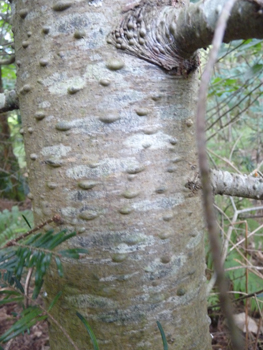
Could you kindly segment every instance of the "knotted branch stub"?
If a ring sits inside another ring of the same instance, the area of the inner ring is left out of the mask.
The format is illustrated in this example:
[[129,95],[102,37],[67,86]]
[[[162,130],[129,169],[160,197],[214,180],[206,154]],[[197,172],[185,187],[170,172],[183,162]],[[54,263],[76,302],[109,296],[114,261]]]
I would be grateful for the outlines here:
[[133,7],[125,11],[119,25],[108,35],[107,42],[114,45],[118,49],[122,50],[127,53],[148,61],[165,69],[176,75],[188,75],[199,66],[199,60],[197,52],[189,59],[182,58],[178,53],[178,47],[172,33],[176,30],[176,19],[183,4],[174,0],[169,0],[169,5],[165,4],[162,0],[157,3],[148,0],[144,0]]

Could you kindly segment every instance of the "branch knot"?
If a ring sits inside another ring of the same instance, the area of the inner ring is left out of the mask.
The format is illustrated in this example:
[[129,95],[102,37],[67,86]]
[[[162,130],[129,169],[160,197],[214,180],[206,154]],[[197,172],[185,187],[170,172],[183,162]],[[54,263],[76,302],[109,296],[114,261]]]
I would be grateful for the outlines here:
[[126,10],[120,24],[109,34],[107,42],[112,44],[118,49],[120,49],[127,53],[148,61],[157,65],[169,71],[176,75],[187,75],[197,68],[199,64],[198,54],[194,54],[190,59],[185,59],[180,57],[173,34],[176,25],[175,21],[180,9],[183,6],[175,0],[170,1],[170,5],[165,4],[160,0],[156,6],[156,3],[148,0],[144,0],[135,6]]

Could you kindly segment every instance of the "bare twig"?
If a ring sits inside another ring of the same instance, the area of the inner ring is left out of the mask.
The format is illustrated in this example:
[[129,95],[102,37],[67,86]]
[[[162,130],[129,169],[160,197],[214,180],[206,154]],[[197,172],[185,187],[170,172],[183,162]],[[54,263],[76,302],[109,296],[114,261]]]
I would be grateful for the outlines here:
[[[260,290],[249,294],[243,295],[243,296],[233,300],[233,302],[237,303],[238,302],[239,302],[248,298],[250,298],[257,295],[262,293],[263,291],[263,289]],[[208,307],[209,310],[212,309],[216,308],[220,306],[220,304],[217,304],[209,306]],[[244,294],[246,293],[240,292],[231,292],[234,293]]]
[[[228,113],[230,112],[241,104],[247,97],[252,95],[254,92],[255,91],[259,89],[259,87],[261,87],[263,83],[261,81],[260,84],[259,84],[254,88],[246,95],[240,100],[239,100],[237,104],[230,108],[224,113],[209,125],[209,127],[205,130],[207,131],[211,129],[220,119]],[[238,115],[240,115],[246,108],[237,114]]]
[[237,173],[242,174],[239,170],[239,169],[235,167],[233,163],[229,160],[223,157],[222,157],[211,150],[209,149],[207,149],[208,153],[211,153],[212,154],[223,161],[235,170]]
[[[230,250],[230,252],[240,245],[245,241],[245,238],[242,239],[233,246]],[[263,224],[261,225],[254,230],[254,231],[249,234],[247,238],[251,237],[253,235],[263,227]],[[262,207],[259,207],[259,209],[262,209]],[[255,211],[255,208],[250,209],[252,210],[254,209]]]
[[206,108],[206,101],[209,82],[211,78],[213,67],[217,59],[217,55],[223,39],[227,21],[231,10],[236,0],[231,0],[227,2],[222,11],[217,24],[213,40],[213,47],[210,52],[208,62],[202,77],[201,82],[198,99],[197,110],[197,141],[199,157],[199,163],[203,190],[204,210],[208,228],[210,242],[214,265],[217,276],[217,282],[220,295],[219,296],[222,310],[227,320],[231,338],[233,349],[238,350],[244,349],[244,345],[234,321],[232,307],[228,295],[227,283],[224,274],[224,270],[221,258],[221,248],[218,235],[218,231],[216,221],[213,204],[213,196],[210,181],[210,175],[209,166],[206,154],[205,120]]
[[27,237],[33,233],[34,233],[39,230],[46,225],[51,223],[54,222],[58,224],[61,223],[61,219],[60,215],[56,214],[50,219],[49,219],[43,223],[39,225],[33,229],[25,233],[14,239],[9,241],[5,244],[4,248],[7,247],[15,245],[15,243]]

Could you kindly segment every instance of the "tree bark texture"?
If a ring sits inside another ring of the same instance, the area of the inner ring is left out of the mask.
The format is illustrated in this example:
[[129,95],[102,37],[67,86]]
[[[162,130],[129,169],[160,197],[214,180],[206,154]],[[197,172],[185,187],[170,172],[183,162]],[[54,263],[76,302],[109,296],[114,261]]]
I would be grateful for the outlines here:
[[263,200],[263,179],[257,177],[245,175],[235,174],[226,171],[216,170],[211,170],[211,182],[214,194],[223,195],[234,196],[253,199],[258,200]]
[[[191,165],[196,164],[194,125],[194,112],[198,83],[197,74],[192,73],[187,77],[169,74],[157,66],[121,51],[106,42],[107,35],[121,18],[121,13],[124,2],[114,0],[68,1],[34,0],[18,0],[12,3],[17,71],[17,90],[22,118],[29,175],[29,182],[36,224],[59,212],[67,229],[77,231],[78,236],[70,241],[69,247],[86,247],[90,254],[79,261],[65,261],[65,277],[60,279],[53,269],[44,282],[49,303],[61,289],[64,293],[53,309],[53,314],[81,349],[87,349],[90,338],[74,312],[79,311],[88,321],[97,338],[100,349],[115,350],[162,349],[162,340],[156,324],[157,320],[161,323],[171,348],[182,349],[211,349],[206,306],[202,209],[199,195],[190,195],[184,186],[188,178],[192,176]],[[51,323],[50,330],[50,343],[53,350],[72,349],[64,335]]]

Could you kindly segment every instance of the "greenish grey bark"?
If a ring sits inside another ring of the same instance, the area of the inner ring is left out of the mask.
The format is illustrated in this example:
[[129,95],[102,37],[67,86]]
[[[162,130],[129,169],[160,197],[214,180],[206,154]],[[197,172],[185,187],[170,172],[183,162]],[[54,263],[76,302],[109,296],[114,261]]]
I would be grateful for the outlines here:
[[[52,313],[81,349],[87,349],[89,338],[74,312],[79,311],[88,321],[97,337],[100,348],[110,350],[161,349],[163,343],[155,321],[161,322],[171,348],[182,349],[211,349],[206,308],[202,211],[200,197],[189,192],[184,185],[195,172],[190,168],[196,164],[194,129],[194,113],[198,79],[194,72],[187,77],[171,75],[154,65],[126,54],[107,44],[106,37],[120,18],[121,6],[116,0],[58,2],[46,0],[21,1],[12,4],[17,68],[17,89],[22,118],[29,173],[29,181],[36,223],[44,221],[56,213],[61,214],[65,228],[78,231],[78,236],[69,243],[69,247],[83,247],[89,249],[89,255],[80,261],[65,261],[65,278],[61,279],[52,270],[44,283],[49,303],[61,289],[64,293]],[[50,329],[50,343],[53,350],[72,349],[64,335],[51,324]]]

